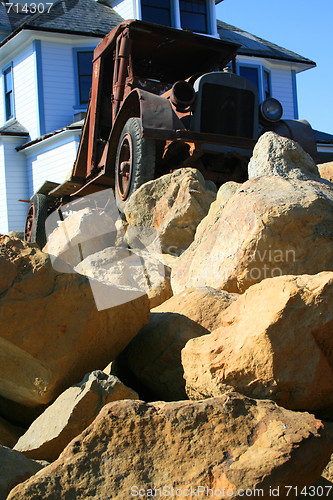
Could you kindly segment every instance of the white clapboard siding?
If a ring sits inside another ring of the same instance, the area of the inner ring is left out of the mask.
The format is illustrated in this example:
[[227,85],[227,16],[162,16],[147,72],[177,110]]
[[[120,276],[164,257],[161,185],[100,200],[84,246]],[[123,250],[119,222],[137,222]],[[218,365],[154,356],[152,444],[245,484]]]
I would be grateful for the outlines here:
[[73,116],[76,111],[74,107],[78,104],[76,101],[76,88],[74,64],[76,64],[73,49],[83,49],[93,50],[100,40],[95,38],[86,42],[68,43],[55,42],[42,40],[41,45],[43,82],[44,104],[45,128],[45,133],[48,133],[68,125],[74,121]]
[[13,59],[14,103],[15,101],[15,116],[18,122],[22,124],[29,132],[31,139],[38,137],[39,133],[39,122],[37,100],[36,63],[34,49],[32,43]]
[[44,96],[45,132],[46,133],[59,129],[73,122],[73,107],[75,104],[75,92],[74,79],[73,56],[71,45],[42,41],[41,47],[42,55],[43,86]]
[[68,132],[60,135],[51,141],[45,141],[45,144],[41,143],[37,144],[26,152],[27,156],[27,163],[30,168],[29,176],[30,196],[41,187],[46,180],[60,183],[64,182],[69,171],[71,171],[76,155],[79,142],[79,135]]
[[1,140],[0,141],[0,198],[0,234],[6,234],[8,231],[7,206],[7,202],[6,179],[5,163],[4,152],[4,146]]
[[272,97],[274,97],[280,101],[283,107],[283,119],[292,119],[296,118],[295,115],[294,101],[293,88],[293,78],[291,70],[289,69],[276,68],[271,70]]
[[136,0],[116,0],[112,2],[112,6],[115,11],[125,20],[130,19],[135,19],[136,17]]
[[[29,199],[26,160],[23,154],[16,152],[16,147],[22,143],[22,140],[14,137],[3,137],[1,141],[4,155],[6,160],[5,168],[6,182],[4,183],[0,183],[2,191],[4,188],[3,184],[5,184],[6,193],[5,194],[7,218],[7,231],[17,230],[21,232],[24,228],[25,219],[27,210],[27,204],[17,201],[20,199]],[[2,192],[1,194],[1,203],[2,201]],[[3,222],[2,220],[1,225],[2,227]]]

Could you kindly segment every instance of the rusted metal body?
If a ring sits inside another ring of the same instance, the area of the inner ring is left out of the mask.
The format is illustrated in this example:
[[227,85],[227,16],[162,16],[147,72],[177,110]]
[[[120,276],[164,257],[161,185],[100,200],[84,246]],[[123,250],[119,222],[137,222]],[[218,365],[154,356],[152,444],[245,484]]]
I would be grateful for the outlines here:
[[[315,156],[315,143],[311,135],[311,127],[297,121],[263,120],[259,117],[258,89],[250,82],[225,69],[226,65],[233,69],[238,45],[206,36],[131,19],[120,24],[101,41],[94,53],[91,95],[78,152],[73,169],[71,179],[47,192],[42,191],[60,204],[64,198],[80,196],[113,186],[120,201],[124,201],[138,185],[133,184],[134,169],[146,167],[133,163],[134,148],[154,147],[154,178],[184,165],[194,166],[200,169],[204,176],[220,184],[228,180],[244,181],[247,176],[247,164],[256,141],[263,130],[271,130],[300,141],[305,148]],[[131,133],[125,132],[127,123],[133,122],[133,118],[137,119],[132,127],[140,124],[141,143],[137,145]]]

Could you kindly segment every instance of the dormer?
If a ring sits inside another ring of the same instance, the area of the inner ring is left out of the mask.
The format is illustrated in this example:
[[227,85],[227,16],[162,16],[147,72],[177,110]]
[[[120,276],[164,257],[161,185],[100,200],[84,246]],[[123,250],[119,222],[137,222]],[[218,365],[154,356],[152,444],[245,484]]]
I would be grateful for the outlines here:
[[124,19],[137,19],[155,23],[180,29],[190,30],[194,32],[218,37],[216,22],[215,4],[223,0],[123,0],[108,0],[108,4]]

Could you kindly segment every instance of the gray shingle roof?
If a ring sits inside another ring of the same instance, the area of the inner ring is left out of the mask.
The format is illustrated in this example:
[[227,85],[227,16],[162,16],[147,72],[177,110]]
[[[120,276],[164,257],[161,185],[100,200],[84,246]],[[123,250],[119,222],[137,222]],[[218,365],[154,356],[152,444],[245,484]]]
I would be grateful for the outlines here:
[[15,120],[8,122],[3,126],[0,129],[0,135],[18,136],[22,136],[26,137],[30,135],[27,129],[16,120]]
[[17,28],[22,24],[27,21],[28,17],[29,18],[33,16],[28,14],[22,13],[17,13],[11,6],[11,8],[7,5],[4,2],[0,1],[0,28],[9,33],[13,31]]
[[22,29],[33,29],[46,31],[65,32],[80,34],[86,34],[91,36],[102,37],[112,30],[117,24],[123,20],[112,8],[102,3],[92,0],[60,0],[55,3],[49,12],[39,13],[32,15],[27,15],[22,23],[17,26],[8,38],[10,38],[18,31]]
[[241,47],[237,52],[243,55],[254,56],[266,58],[278,59],[293,62],[302,63],[313,66],[316,66],[315,62],[308,59],[287,49],[284,48],[258,37],[238,28],[218,20],[217,23],[218,32],[221,39],[239,44]]

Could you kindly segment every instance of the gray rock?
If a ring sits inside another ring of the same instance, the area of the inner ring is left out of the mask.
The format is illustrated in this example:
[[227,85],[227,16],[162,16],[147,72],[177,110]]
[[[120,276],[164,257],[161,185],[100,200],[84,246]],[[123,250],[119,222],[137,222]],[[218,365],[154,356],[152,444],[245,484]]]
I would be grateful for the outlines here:
[[259,139],[254,149],[253,154],[248,166],[248,171],[249,179],[264,176],[279,176],[288,179],[300,179],[302,180],[313,179],[320,180],[320,175],[318,169],[310,155],[304,151],[298,143],[287,138],[279,136],[273,132],[265,132]]
[[14,449],[23,453],[30,458],[52,461],[56,459],[71,440],[92,423],[103,406],[109,402],[124,399],[138,399],[138,395],[123,384],[113,375],[108,376],[101,371],[95,371],[86,375],[80,383],[71,387],[59,396],[53,404],[46,409],[44,413],[37,418],[26,432],[19,440]]
[[[216,197],[216,193],[208,189],[202,174],[197,169],[189,168],[182,168],[144,184],[133,193],[125,208],[125,214],[129,227],[144,228],[149,228],[155,231],[155,237],[164,253],[179,255],[190,245],[193,240],[197,226],[206,215],[212,202]],[[131,237],[129,243],[132,248],[138,248],[137,244],[132,244]]]

